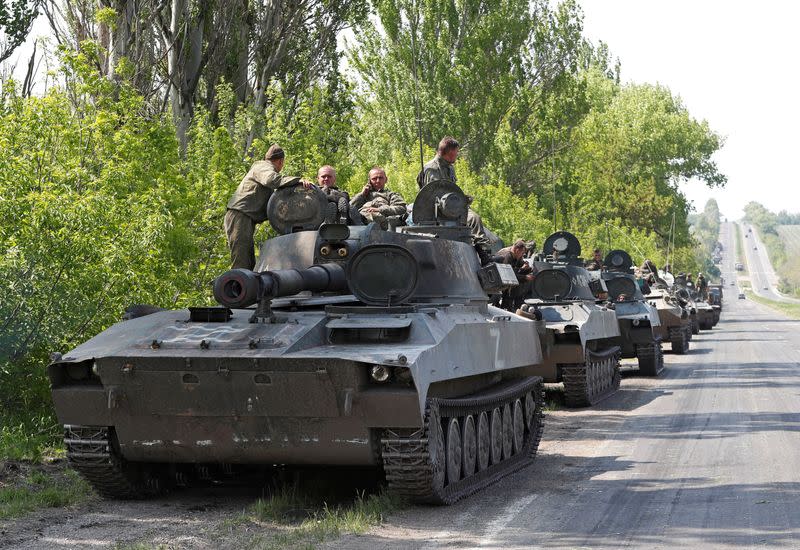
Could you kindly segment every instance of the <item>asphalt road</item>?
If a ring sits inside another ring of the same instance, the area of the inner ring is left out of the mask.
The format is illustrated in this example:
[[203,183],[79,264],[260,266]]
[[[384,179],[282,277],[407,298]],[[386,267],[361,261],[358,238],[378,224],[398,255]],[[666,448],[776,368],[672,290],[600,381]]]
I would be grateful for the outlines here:
[[[772,300],[785,302],[800,303],[800,300],[785,296],[779,292],[777,288],[779,279],[770,261],[767,249],[759,237],[755,227],[745,222],[738,222],[741,230],[743,246],[753,290],[758,295]],[[721,237],[730,241],[732,247],[728,248],[723,239],[722,243],[725,249],[735,253],[735,234],[733,222],[722,223],[721,230]],[[748,230],[752,228],[752,233]]]
[[[363,536],[351,536],[330,544],[330,548],[390,549],[477,548],[751,548],[755,547],[800,548],[800,353],[800,324],[749,300],[738,300],[734,292],[726,292],[722,322],[712,331],[704,331],[693,339],[690,355],[667,355],[667,370],[657,380],[626,376],[619,392],[592,409],[549,412],[539,456],[534,465],[480,494],[446,508],[413,508],[389,518],[385,525]],[[733,280],[733,240],[725,249],[723,267],[726,279]]]

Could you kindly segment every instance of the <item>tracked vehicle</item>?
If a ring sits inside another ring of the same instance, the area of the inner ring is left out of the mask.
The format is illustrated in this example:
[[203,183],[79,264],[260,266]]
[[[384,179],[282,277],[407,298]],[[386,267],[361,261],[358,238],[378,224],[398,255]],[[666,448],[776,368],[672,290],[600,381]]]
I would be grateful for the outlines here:
[[[650,263],[653,268],[650,272],[645,271],[644,275],[648,280],[649,292],[646,296],[647,301],[655,306],[658,312],[659,320],[658,334],[664,342],[670,342],[672,352],[676,354],[684,354],[689,352],[692,333],[692,328],[688,305],[688,301],[683,301],[671,292],[669,282],[663,278],[661,273],[656,269],[654,264]],[[668,274],[662,274],[666,277],[672,277]]]
[[692,307],[693,316],[692,317],[692,334],[698,334],[700,330],[711,330],[715,324],[714,320],[715,316],[713,307],[699,296],[699,293],[693,283],[686,280],[686,278],[679,275],[675,280],[674,287],[675,291],[683,291],[688,295],[688,299]]
[[661,346],[660,318],[656,306],[646,301],[636,280],[631,271],[633,263],[629,254],[623,250],[611,250],[604,259],[604,271],[596,272],[602,279],[607,289],[608,301],[612,303],[620,329],[620,337],[615,341],[620,348],[622,358],[637,358],[640,374],[647,376],[656,376],[665,368]]
[[536,323],[489,305],[488,294],[517,282],[508,266],[480,266],[465,223],[468,198],[453,184],[433,182],[421,190],[415,202],[416,227],[406,232],[386,232],[375,226],[320,225],[329,207],[314,191],[288,187],[275,193],[269,202],[270,220],[280,235],[262,244],[256,271],[233,269],[214,280],[214,294],[220,306],[157,312],[117,324],[52,362],[48,369],[58,419],[64,426],[68,462],[106,498],[141,498],[157,494],[198,473],[259,464],[368,466],[383,469],[390,490],[426,502],[451,503],[532,462],[542,434],[543,381],[536,373],[543,360]]
[[554,252],[554,256],[539,255],[538,259],[529,260],[536,274],[532,284],[532,297],[523,304],[517,314],[536,321],[545,361],[533,369],[549,383],[563,383],[566,405],[573,407],[591,406],[618,389],[620,383],[619,360],[620,347],[615,343],[621,335],[614,310],[596,304],[591,284],[604,288],[602,280],[593,282],[580,257],[580,244],[573,234],[560,230],[548,237],[544,244],[544,252]]
[[721,312],[723,308],[723,284],[712,284],[708,286],[708,302],[714,310],[714,327],[719,321],[721,316]]

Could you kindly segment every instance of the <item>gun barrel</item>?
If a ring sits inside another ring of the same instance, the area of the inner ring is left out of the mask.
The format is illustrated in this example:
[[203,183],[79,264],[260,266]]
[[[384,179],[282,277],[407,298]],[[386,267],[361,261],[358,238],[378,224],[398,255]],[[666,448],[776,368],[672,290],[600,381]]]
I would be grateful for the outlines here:
[[326,291],[340,291],[348,288],[344,269],[340,264],[328,263],[315,265],[305,269],[292,269],[257,272],[245,269],[232,269],[215,279],[213,285],[214,297],[221,305],[232,308],[244,308],[256,303],[263,297],[273,298],[293,295],[303,291],[319,292]]

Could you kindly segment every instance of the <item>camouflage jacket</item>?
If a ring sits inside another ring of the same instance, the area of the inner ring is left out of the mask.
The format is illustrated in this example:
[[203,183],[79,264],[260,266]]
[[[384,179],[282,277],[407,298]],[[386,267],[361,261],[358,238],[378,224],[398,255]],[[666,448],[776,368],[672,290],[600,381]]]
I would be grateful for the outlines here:
[[360,211],[360,212],[367,208],[378,208],[380,213],[385,216],[398,216],[406,213],[406,202],[400,194],[385,188],[381,191],[370,191],[366,196],[362,193],[357,194],[351,201],[351,205]]
[[295,183],[298,178],[281,176],[269,160],[256,161],[240,183],[227,205],[227,209],[239,211],[252,218],[255,223],[261,223],[267,219],[267,203],[273,191],[278,188],[289,183]]
[[438,155],[436,157],[424,165],[422,170],[417,177],[417,182],[420,189],[432,181],[443,180],[450,181],[456,184],[456,176],[454,166]]
[[320,186],[320,188],[327,197],[329,201],[336,202],[343,197],[350,203],[350,198],[347,192],[340,189],[334,185],[335,186]]

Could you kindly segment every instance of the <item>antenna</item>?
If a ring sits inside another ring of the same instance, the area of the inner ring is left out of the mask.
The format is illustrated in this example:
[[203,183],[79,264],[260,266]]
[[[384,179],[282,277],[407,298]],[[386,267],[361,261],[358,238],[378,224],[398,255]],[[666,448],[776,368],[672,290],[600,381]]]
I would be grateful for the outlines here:
[[419,100],[417,66],[416,41],[416,31],[418,23],[418,11],[416,3],[413,3],[413,19],[410,20],[411,28],[412,64],[412,72],[414,84],[415,117],[416,119],[419,145],[420,167],[421,171],[424,171],[424,159],[422,135],[421,124],[421,114]]
[[673,209],[672,222],[671,220],[670,231],[668,236],[667,251],[667,265],[672,269],[674,269],[672,265],[672,256],[674,252],[675,227],[676,221],[675,211]]
[[557,194],[556,187],[555,168],[554,145],[554,141],[551,135],[551,180],[553,187],[553,232],[558,231],[557,222]]

